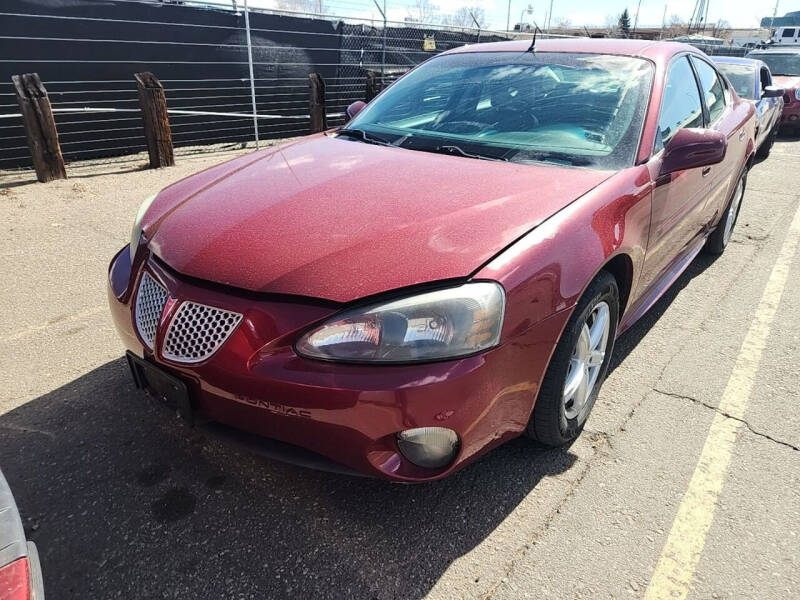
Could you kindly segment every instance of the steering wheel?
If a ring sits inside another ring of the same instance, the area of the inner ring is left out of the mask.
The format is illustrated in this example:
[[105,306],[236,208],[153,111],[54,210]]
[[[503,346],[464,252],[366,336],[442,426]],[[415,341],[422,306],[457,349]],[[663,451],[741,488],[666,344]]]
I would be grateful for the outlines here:
[[540,122],[531,110],[522,110],[516,112],[510,121],[502,120],[497,122],[492,125],[493,128],[505,131],[527,131],[539,127]]
[[486,128],[486,124],[474,121],[466,120],[456,120],[452,121],[447,121],[436,124],[432,129],[436,131],[441,131],[451,133],[465,134],[476,133],[485,129]]

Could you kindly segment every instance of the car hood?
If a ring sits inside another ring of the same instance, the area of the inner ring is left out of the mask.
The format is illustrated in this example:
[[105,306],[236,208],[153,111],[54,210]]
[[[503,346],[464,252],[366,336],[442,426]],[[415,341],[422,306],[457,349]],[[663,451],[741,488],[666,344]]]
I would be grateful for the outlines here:
[[141,222],[152,251],[178,273],[252,291],[309,296],[344,302],[385,291],[431,281],[468,276],[494,255],[536,225],[610,176],[611,172],[545,165],[521,165],[371,145],[349,139],[318,135],[294,143],[240,157],[185,179],[161,191]]
[[800,87],[800,76],[791,76],[788,75],[784,76],[773,76],[773,83],[778,86],[784,88],[786,91]]

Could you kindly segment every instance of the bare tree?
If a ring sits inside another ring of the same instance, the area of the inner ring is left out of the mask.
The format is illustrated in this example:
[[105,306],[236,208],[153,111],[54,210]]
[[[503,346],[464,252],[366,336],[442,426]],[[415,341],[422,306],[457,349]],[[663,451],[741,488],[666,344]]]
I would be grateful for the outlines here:
[[322,14],[326,12],[323,0],[278,0],[277,5],[277,9],[297,12],[317,13]]
[[679,15],[673,14],[668,19],[664,29],[664,38],[673,38],[685,34],[688,28],[688,23],[682,19]]
[[619,15],[606,15],[605,20],[605,27],[608,34],[614,34],[617,30]]
[[453,14],[443,16],[441,20],[442,24],[455,27],[468,28],[475,28],[476,26],[471,15],[474,15],[480,28],[485,27],[486,21],[485,10],[480,7],[470,7],[462,6]]
[[564,17],[559,17],[555,19],[555,29],[568,29],[572,27],[572,23],[571,19]]
[[430,0],[415,0],[414,4],[408,8],[408,16],[411,20],[423,23],[434,23],[436,19],[439,7]]
[[724,19],[720,19],[716,24],[713,30],[712,35],[719,37],[724,37],[730,33],[731,27],[729,22]]

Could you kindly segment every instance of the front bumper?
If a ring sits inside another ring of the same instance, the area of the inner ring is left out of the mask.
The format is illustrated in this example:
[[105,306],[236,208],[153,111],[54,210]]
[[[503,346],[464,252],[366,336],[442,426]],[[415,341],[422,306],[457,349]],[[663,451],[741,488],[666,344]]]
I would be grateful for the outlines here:
[[[453,361],[411,365],[351,365],[310,360],[295,355],[292,346],[297,337],[311,325],[338,311],[338,306],[306,300],[266,298],[179,276],[141,247],[132,266],[127,247],[113,258],[109,272],[109,302],[114,323],[126,347],[183,380],[192,392],[194,410],[209,419],[254,434],[300,446],[362,473],[398,481],[421,481],[441,478],[471,462],[483,453],[522,432],[528,421],[538,387],[569,311],[562,311],[485,353]],[[161,283],[175,301],[168,300],[160,327],[169,321],[169,313],[186,299],[243,314],[242,322],[218,351],[205,362],[190,366],[172,362],[161,354],[158,334],[152,352],[136,333],[132,311],[134,292],[144,269]],[[461,445],[451,465],[435,470],[420,468],[404,458],[397,448],[396,433],[405,429],[430,426],[447,427],[457,432]]]
[[[780,122],[781,126],[800,127],[800,100],[795,100],[789,103],[785,103],[783,109]],[[794,94],[793,89],[790,93]]]

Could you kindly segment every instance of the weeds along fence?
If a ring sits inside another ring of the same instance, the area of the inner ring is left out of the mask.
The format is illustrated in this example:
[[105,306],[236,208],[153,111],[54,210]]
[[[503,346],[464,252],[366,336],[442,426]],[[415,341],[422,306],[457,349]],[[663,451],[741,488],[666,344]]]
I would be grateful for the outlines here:
[[[282,138],[309,133],[309,74],[318,73],[324,78],[328,126],[343,124],[346,105],[364,97],[367,73],[374,74],[379,88],[434,54],[463,44],[506,39],[500,35],[475,29],[449,29],[360,18],[242,10],[242,1],[225,6],[196,2],[173,3],[150,0],[4,0],[0,5],[0,169],[30,167],[31,159],[10,76],[37,72],[49,96],[65,162],[143,152],[145,144],[134,73],[150,71],[164,84],[176,155],[250,142],[256,139]],[[248,48],[252,53],[252,76],[248,56]]]

